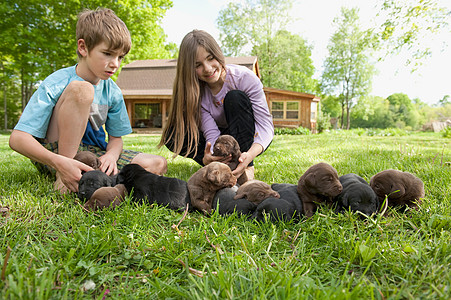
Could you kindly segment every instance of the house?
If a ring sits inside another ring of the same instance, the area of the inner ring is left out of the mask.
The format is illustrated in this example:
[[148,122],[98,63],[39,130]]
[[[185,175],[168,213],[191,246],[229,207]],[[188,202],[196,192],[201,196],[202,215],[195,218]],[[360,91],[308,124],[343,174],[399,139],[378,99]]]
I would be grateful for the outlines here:
[[[132,127],[138,132],[142,128],[160,128],[165,125],[172,94],[173,82],[175,78],[177,59],[161,59],[159,60],[143,60],[135,61],[123,67],[116,81],[117,85],[121,88]],[[267,97],[268,105],[273,116],[274,125],[280,127],[295,127],[302,126],[310,129],[316,131],[317,105],[320,99],[314,95],[278,89],[264,87],[264,91]],[[226,64],[234,64],[246,66],[260,77],[260,73],[256,56],[249,57],[226,57]]]

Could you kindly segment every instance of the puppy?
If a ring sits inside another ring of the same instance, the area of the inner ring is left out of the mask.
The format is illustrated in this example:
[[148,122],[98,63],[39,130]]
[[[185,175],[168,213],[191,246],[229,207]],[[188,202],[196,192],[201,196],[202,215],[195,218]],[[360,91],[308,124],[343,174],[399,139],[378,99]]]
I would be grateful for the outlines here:
[[127,193],[125,186],[123,184],[119,184],[112,187],[102,187],[98,189],[94,192],[89,200],[85,203],[84,207],[88,210],[96,211],[95,210],[111,207],[113,208],[119,205],[124,199]]
[[411,173],[390,169],[379,172],[370,179],[370,186],[375,192],[381,206],[387,195],[388,206],[395,207],[399,206],[404,207],[416,208],[421,202],[421,198],[425,197],[424,184],[420,179]]
[[188,188],[192,206],[208,215],[211,213],[213,199],[216,192],[225,187],[233,187],[237,181],[236,177],[233,175],[231,169],[226,164],[218,162],[213,162],[203,167],[194,173],[188,180]]
[[321,162],[310,167],[300,178],[298,182],[297,191],[302,203],[304,215],[308,218],[312,217],[317,208],[317,204],[324,203],[331,203],[334,197],[342,192],[342,186],[338,178],[337,171],[329,164]]
[[224,188],[220,190],[215,194],[212,205],[212,208],[216,210],[217,208],[220,215],[227,215],[232,214],[235,212],[239,215],[251,215],[254,211],[257,206],[253,203],[252,203],[245,199],[234,199],[234,197],[238,188],[237,186],[234,186],[230,188]]
[[148,204],[156,203],[174,210],[184,210],[190,202],[188,190],[186,181],[175,178],[160,176],[149,172],[139,165],[137,164],[126,164],[121,170],[118,175],[118,183],[122,183],[130,194],[133,189],[133,199],[139,203],[147,202]]
[[[235,170],[239,163],[239,158],[241,155],[240,147],[238,143],[234,137],[230,135],[220,135],[216,141],[213,147],[213,156],[219,156],[226,157],[230,155],[232,156],[230,162],[226,163],[231,169],[232,171]],[[241,185],[249,180],[245,172],[237,179],[238,184]]]
[[87,165],[91,167],[95,170],[97,170],[99,169],[101,164],[100,161],[97,156],[93,153],[89,151],[80,151],[82,152],[78,152],[74,157],[74,159],[82,162]]
[[252,180],[246,182],[238,188],[237,192],[234,199],[246,198],[248,201],[258,205],[260,203],[265,199],[271,197],[280,198],[279,193],[273,190],[270,185],[264,182],[257,180]]
[[89,171],[84,173],[81,178],[79,182],[79,186],[78,197],[82,200],[86,200],[90,199],[93,193],[98,189],[102,187],[110,187],[116,185],[116,176],[109,176],[105,173],[99,170]]
[[[297,220],[301,219],[303,213],[303,209],[301,200],[297,192],[297,185],[295,184],[281,183],[275,183],[271,185],[272,189],[279,193],[280,197],[280,199],[283,199],[292,204],[294,208],[294,215],[290,215],[293,217]],[[285,214],[289,216],[290,210],[289,212],[289,207]],[[281,209],[280,207],[279,210]]]
[[378,200],[376,194],[367,182],[361,177],[355,174],[351,173],[339,177],[340,182],[343,188],[342,192],[334,199],[337,205],[336,211],[341,212],[349,210],[354,211],[359,211],[363,213],[368,216],[377,213],[378,207]]
[[265,214],[269,214],[269,221],[274,222],[281,221],[286,222],[290,221],[295,214],[295,208],[293,204],[288,201],[284,199],[280,198],[269,197],[259,204],[256,209],[251,218],[257,221],[261,222],[265,221]]

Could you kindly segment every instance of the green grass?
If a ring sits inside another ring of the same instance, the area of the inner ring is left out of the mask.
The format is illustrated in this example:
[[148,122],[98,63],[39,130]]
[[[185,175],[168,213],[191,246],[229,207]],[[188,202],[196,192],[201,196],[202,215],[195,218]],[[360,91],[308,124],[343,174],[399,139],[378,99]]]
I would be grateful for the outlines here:
[[[78,199],[72,195],[62,197],[52,191],[52,180],[39,175],[27,159],[8,149],[8,135],[0,135],[0,208],[0,264],[7,262],[0,285],[0,299],[101,299],[106,295],[105,299],[360,299],[449,299],[451,292],[451,140],[439,134],[411,134],[403,136],[366,136],[343,132],[316,135],[276,136],[270,148],[256,160],[256,178],[269,183],[295,183],[307,168],[320,161],[328,162],[335,167],[340,175],[353,172],[367,179],[382,170],[392,168],[410,172],[421,178],[425,184],[426,197],[420,209],[403,214],[392,210],[387,217],[364,219],[355,214],[337,215],[325,207],[309,220],[296,223],[256,223],[235,215],[224,217],[216,215],[205,217],[197,213],[190,213],[175,230],[171,227],[182,219],[182,214],[157,206],[135,205],[128,200],[117,209],[87,214],[81,207]],[[186,180],[200,167],[190,160],[181,158],[172,159],[167,149],[155,150],[159,136],[134,136],[125,137],[125,148],[163,155],[169,160],[168,176]],[[191,274],[188,267],[203,273],[201,277]],[[83,290],[91,280],[95,285],[94,289]]]

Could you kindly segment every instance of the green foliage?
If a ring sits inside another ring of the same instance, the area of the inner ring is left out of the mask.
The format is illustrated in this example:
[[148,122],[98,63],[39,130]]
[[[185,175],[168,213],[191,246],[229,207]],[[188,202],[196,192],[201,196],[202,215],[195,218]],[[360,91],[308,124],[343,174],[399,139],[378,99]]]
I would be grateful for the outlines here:
[[[432,133],[403,136],[359,136],[350,130],[316,135],[277,135],[269,148],[255,160],[256,178],[269,183],[279,182],[296,183],[303,172],[314,163],[325,161],[334,166],[340,175],[353,172],[368,180],[377,172],[390,168],[411,172],[421,178],[425,184],[426,196],[420,208],[403,213],[390,209],[385,217],[364,218],[354,213],[337,214],[324,205],[311,219],[298,222],[258,223],[236,215],[207,217],[192,211],[182,221],[182,214],[156,205],[136,205],[128,198],[116,210],[106,210],[93,213],[84,211],[75,195],[60,196],[52,191],[52,179],[39,175],[28,159],[10,150],[7,145],[8,135],[0,136],[0,209],[0,263],[4,264],[8,247],[12,250],[5,266],[5,280],[0,280],[0,299],[121,299],[125,297],[139,299],[399,299],[446,299],[451,287],[451,272],[446,266],[451,264],[450,228],[451,202],[451,175],[445,163],[451,155],[448,139]],[[170,152],[165,149],[155,150],[160,136],[135,135],[124,138],[124,148],[164,155],[169,161],[168,176],[186,180],[200,167],[190,160],[178,157],[172,161]]]
[[406,94],[400,93],[395,94],[391,95],[387,98],[390,103],[390,107],[389,108],[392,113],[395,123],[399,126],[396,126],[402,128],[405,126],[409,126],[413,128],[417,128],[419,121],[419,114],[416,109],[412,102]]
[[356,105],[352,108],[351,123],[351,128],[386,128],[395,127],[394,114],[392,110],[390,110],[390,104],[388,100],[381,97],[375,97],[372,96],[360,98]]
[[400,137],[414,134],[412,133],[414,132],[403,129],[397,128],[387,128],[383,129],[375,128],[355,128],[348,130],[336,130],[328,131],[327,134],[346,136],[354,136],[352,135],[361,136],[366,136],[373,137],[371,136],[386,137]]
[[441,133],[444,138],[451,138],[451,126],[448,126],[442,130]]
[[259,60],[259,65],[263,84],[270,87],[308,93],[314,93],[316,88],[316,81],[312,78],[314,74],[314,69],[313,62],[311,58],[312,49],[302,37],[292,34],[287,31],[283,30],[276,33],[275,37],[269,38],[264,42],[259,45],[254,46],[251,54],[257,56]]
[[425,58],[430,57],[432,53],[427,41],[435,34],[440,32],[449,30],[451,15],[449,9],[440,6],[440,2],[436,0],[381,0],[378,6],[379,12],[377,22],[381,24],[380,26],[375,26],[373,30],[379,41],[379,45],[384,55],[393,54],[397,55],[403,50],[407,51],[406,60],[406,64],[413,65],[414,69]]
[[311,134],[310,130],[301,126],[300,126],[296,128],[278,127],[274,128],[274,133],[277,135],[307,135]]
[[318,133],[328,130],[331,128],[331,119],[330,115],[323,112],[322,109],[319,109],[317,119],[316,130],[317,128]]
[[341,114],[341,106],[338,97],[331,95],[326,95],[326,94],[320,96],[321,100],[320,104],[322,112],[331,116],[332,117],[339,117]]
[[289,15],[293,1],[272,0],[268,1],[253,1],[248,0],[240,2],[230,2],[225,9],[220,11],[217,22],[220,33],[220,44],[225,55],[233,56],[246,55],[250,54],[258,57],[263,85],[270,87],[309,93],[314,93],[317,88],[317,81],[312,78],[314,74],[314,67],[311,57],[312,47],[301,37],[286,31],[287,24],[292,21]]
[[220,41],[221,47],[225,55],[238,56],[247,53],[248,49],[252,49],[256,46],[271,42],[280,30],[285,30],[287,26],[291,21],[289,14],[292,8],[293,0],[259,0],[257,1],[247,0],[239,2],[229,2],[226,8],[221,10],[217,19],[217,23],[220,33]]

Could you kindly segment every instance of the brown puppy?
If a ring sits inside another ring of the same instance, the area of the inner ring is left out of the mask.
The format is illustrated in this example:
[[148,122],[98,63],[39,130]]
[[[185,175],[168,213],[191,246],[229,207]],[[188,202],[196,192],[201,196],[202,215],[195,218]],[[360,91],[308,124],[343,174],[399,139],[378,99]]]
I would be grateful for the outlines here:
[[113,187],[102,187],[96,190],[91,197],[85,204],[84,207],[89,210],[95,211],[96,210],[110,207],[113,208],[117,206],[122,202],[125,197],[127,193],[126,189],[124,184],[119,184]]
[[233,187],[236,183],[236,177],[233,175],[231,170],[226,164],[218,162],[213,162],[203,167],[193,174],[189,179],[187,183],[189,193],[192,206],[197,209],[207,214],[210,214],[212,209],[212,204],[215,193],[219,190],[226,187]]
[[387,196],[388,206],[394,207],[397,206],[407,206],[412,208],[416,208],[421,203],[420,199],[425,197],[424,184],[420,179],[411,173],[390,169],[379,172],[370,179],[370,186],[375,192],[378,198],[380,207]]
[[280,198],[279,193],[272,189],[270,185],[262,181],[256,180],[251,180],[246,182],[238,188],[237,192],[234,198],[235,200],[243,198],[247,199],[248,201],[258,205],[260,203],[265,199],[271,197],[276,198]]
[[[238,143],[234,137],[230,135],[220,135],[216,141],[213,147],[213,156],[219,156],[226,157],[231,155],[231,159],[230,162],[226,163],[232,171],[235,170],[239,163],[238,159],[241,155],[240,147]],[[241,185],[249,180],[245,172],[237,179],[238,184]]]
[[82,152],[78,152],[74,157],[74,159],[82,162],[87,165],[92,167],[94,170],[98,170],[100,167],[100,161],[95,154],[89,151],[80,151]]
[[339,180],[337,172],[332,166],[326,163],[319,163],[310,167],[299,179],[297,189],[298,194],[302,202],[304,215],[309,218],[315,213],[318,203],[330,203],[334,197],[342,192],[342,186]]

